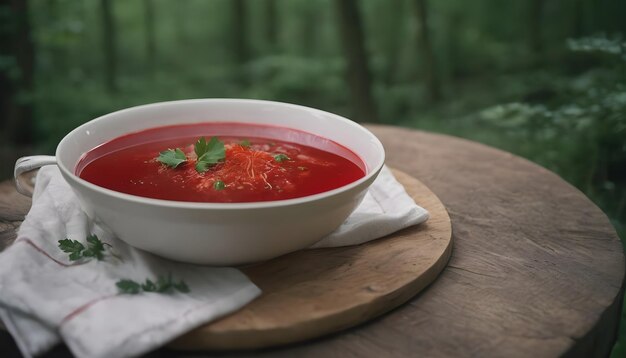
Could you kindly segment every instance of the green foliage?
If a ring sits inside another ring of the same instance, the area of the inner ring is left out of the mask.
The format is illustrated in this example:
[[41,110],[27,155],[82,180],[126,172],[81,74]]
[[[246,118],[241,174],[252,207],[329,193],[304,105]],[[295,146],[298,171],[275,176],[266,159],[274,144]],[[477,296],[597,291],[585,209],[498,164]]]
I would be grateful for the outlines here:
[[302,57],[294,55],[264,57],[251,61],[247,68],[252,83],[245,92],[251,97],[277,100],[322,108],[334,108],[344,106],[348,96],[346,92],[343,74],[343,64],[340,58],[332,57],[319,59]]
[[626,42],[623,42],[620,37],[616,37],[610,39],[603,36],[591,36],[578,39],[569,39],[567,42],[568,48],[573,51],[584,52],[603,52],[612,55],[618,55],[622,60],[626,61]]
[[[509,149],[523,156],[528,157],[553,170],[581,189],[619,221],[626,221],[626,214],[624,206],[626,199],[626,84],[622,75],[623,65],[615,65],[600,72],[589,72],[571,79],[567,85],[559,89],[560,94],[553,100],[551,105],[524,103],[512,103],[490,107],[478,113],[473,120],[483,128],[488,128],[500,134],[513,143],[528,143],[528,145]],[[585,39],[586,43],[595,43],[602,47],[597,49],[618,57],[624,56],[622,51],[607,50],[607,42],[601,38],[596,40]]]

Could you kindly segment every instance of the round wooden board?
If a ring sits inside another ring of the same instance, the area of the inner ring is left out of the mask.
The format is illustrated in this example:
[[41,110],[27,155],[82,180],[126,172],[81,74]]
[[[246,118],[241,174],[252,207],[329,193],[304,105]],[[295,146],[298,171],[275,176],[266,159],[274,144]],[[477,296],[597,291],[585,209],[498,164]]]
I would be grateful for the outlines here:
[[171,342],[170,347],[185,350],[234,350],[262,348],[301,341],[332,333],[364,322],[390,310],[405,302],[433,282],[446,265],[451,253],[452,232],[450,219],[445,208],[438,198],[418,180],[401,171],[393,170],[394,174],[418,204],[429,211],[430,217],[426,223],[400,231],[385,238],[357,246],[299,251],[270,261],[242,268],[247,275],[263,292],[261,296],[239,311],[222,319],[196,329]]

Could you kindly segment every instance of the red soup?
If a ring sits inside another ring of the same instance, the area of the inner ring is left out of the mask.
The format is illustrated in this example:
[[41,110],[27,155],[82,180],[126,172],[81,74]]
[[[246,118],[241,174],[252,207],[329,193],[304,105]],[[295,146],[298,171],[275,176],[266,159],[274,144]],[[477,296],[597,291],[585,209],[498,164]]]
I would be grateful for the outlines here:
[[251,202],[290,199],[324,192],[346,185],[365,176],[365,165],[359,157],[348,149],[330,140],[306,132],[280,127],[253,124],[218,122],[158,127],[118,137],[91,150],[82,157],[76,168],[76,173],[79,177],[99,186],[124,193],[158,199],[197,202]]

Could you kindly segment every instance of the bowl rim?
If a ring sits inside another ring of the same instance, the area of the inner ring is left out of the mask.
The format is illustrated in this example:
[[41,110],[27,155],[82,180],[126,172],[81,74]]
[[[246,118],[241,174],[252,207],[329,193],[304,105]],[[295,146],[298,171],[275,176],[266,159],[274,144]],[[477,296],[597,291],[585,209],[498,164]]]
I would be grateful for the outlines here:
[[[274,208],[298,205],[325,199],[348,191],[359,186],[377,176],[385,163],[386,155],[384,147],[378,138],[366,128],[351,120],[333,113],[310,107],[283,102],[253,99],[225,98],[206,98],[202,99],[192,99],[158,102],[131,107],[105,114],[80,125],[64,136],[57,146],[55,154],[57,158],[57,164],[63,175],[86,189],[108,196],[114,197],[120,200],[137,204],[143,204],[163,208],[202,209],[233,210]],[[193,102],[220,102],[269,104],[316,112],[331,117],[347,124],[363,132],[372,139],[382,155],[381,159],[364,177],[340,187],[320,193],[296,198],[280,200],[256,202],[230,203],[190,202],[150,198],[124,193],[98,186],[83,179],[67,168],[59,158],[60,151],[69,138],[82,131],[86,127],[96,122],[106,121],[111,116],[147,107],[156,107],[177,104],[195,103]]]

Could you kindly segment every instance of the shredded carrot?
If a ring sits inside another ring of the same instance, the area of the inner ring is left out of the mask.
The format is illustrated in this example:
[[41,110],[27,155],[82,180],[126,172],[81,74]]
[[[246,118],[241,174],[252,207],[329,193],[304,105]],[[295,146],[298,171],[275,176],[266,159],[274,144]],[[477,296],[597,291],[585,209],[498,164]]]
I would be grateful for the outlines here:
[[247,187],[251,190],[268,189],[272,189],[273,187],[268,180],[268,177],[276,177],[278,173],[284,170],[274,159],[273,155],[267,152],[236,144],[228,144],[225,149],[225,160],[219,163],[203,174],[196,173],[190,168],[185,172],[189,179],[194,182],[195,186],[199,189],[204,190],[211,188],[215,181],[220,180],[224,182],[227,188],[236,188]]

